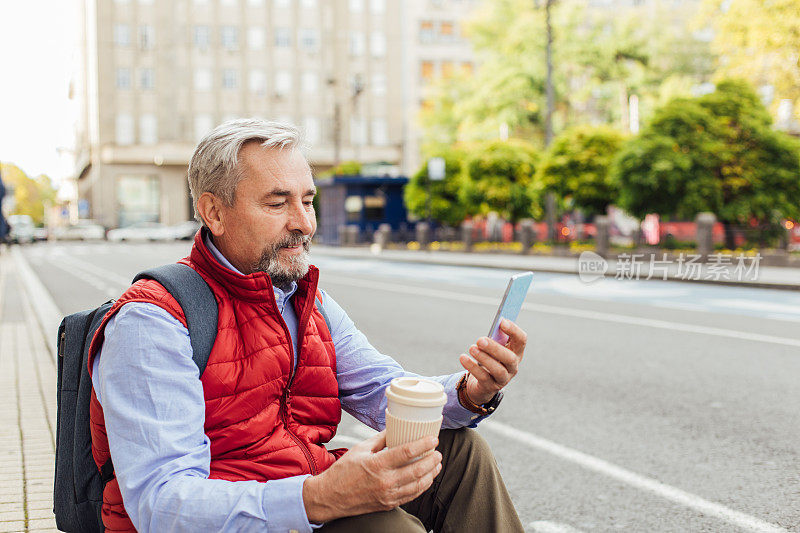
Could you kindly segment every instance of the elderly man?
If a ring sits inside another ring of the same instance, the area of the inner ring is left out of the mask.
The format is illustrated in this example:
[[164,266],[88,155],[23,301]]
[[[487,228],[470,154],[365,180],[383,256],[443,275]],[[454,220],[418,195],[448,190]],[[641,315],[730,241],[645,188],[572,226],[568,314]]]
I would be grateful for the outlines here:
[[526,334],[510,321],[501,326],[510,339],[506,347],[482,337],[459,360],[468,371],[435,378],[448,394],[441,434],[388,450],[383,432],[347,450],[327,450],[324,445],[334,436],[343,409],[378,431],[385,427],[385,389],[394,377],[409,375],[392,359],[375,350],[331,296],[317,288],[318,270],[309,264],[308,249],[316,227],[313,200],[316,192],[309,165],[298,149],[299,133],[293,126],[258,120],[234,120],[217,127],[199,143],[189,166],[189,181],[197,215],[204,224],[185,260],[207,281],[219,304],[218,334],[202,377],[194,363],[183,311],[167,291],[153,280],[138,281],[121,297],[105,319],[102,348],[92,354],[92,453],[100,465],[110,453],[115,475],[104,490],[102,517],[107,531],[311,531],[523,531],[487,444],[470,428],[497,406],[501,390],[516,373],[525,348]]

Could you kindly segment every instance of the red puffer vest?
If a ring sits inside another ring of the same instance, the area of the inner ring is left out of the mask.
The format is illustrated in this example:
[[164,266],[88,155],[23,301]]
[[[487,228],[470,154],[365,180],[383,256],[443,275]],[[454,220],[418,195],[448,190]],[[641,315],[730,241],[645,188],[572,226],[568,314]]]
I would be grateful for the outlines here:
[[[277,307],[270,279],[264,272],[241,276],[221,266],[206,247],[199,231],[189,257],[180,261],[197,270],[208,283],[216,297],[219,310],[218,333],[202,378],[205,401],[205,434],[209,437],[211,449],[210,479],[265,481],[303,474],[317,474],[328,468],[345,450],[328,451],[323,445],[334,436],[341,417],[334,346],[324,318],[316,308],[315,301],[319,272],[313,265],[306,276],[298,282],[298,288],[292,299],[298,318],[298,363],[295,369],[291,337]],[[144,280],[136,283],[121,297],[107,314],[90,347],[89,368],[102,343],[105,323],[127,302],[146,302],[160,306],[185,325],[185,318],[179,305],[161,285],[151,280]],[[135,531],[123,505],[118,483],[115,478],[107,483],[103,495],[102,518],[107,531]],[[102,408],[93,391],[90,412],[93,457],[99,469],[110,457]]]

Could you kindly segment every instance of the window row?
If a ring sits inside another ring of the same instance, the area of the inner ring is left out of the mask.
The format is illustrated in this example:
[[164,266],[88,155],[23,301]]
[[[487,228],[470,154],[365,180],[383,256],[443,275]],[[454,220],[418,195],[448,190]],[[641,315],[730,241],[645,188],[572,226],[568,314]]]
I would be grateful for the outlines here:
[[[317,29],[306,28],[297,30],[297,45],[305,50],[313,52],[318,51],[320,46],[320,35]],[[219,28],[220,44],[225,50],[238,50],[240,46],[239,26],[223,26]],[[252,27],[247,29],[246,34],[247,47],[251,50],[264,50],[267,40],[265,27]],[[195,47],[201,50],[206,50],[212,45],[212,28],[206,25],[198,25],[193,27],[193,42]],[[273,30],[273,43],[275,47],[293,47],[293,33],[290,28],[280,27]]]
[[[139,89],[144,90],[151,90],[155,88],[155,73],[153,68],[140,68],[138,71]],[[130,89],[133,87],[132,76],[132,69],[126,67],[116,68],[116,87],[119,89]]]
[[428,20],[420,22],[418,34],[419,41],[426,44],[435,43],[439,43],[458,42],[460,38],[457,32],[455,22],[451,21],[435,21]]
[[[113,26],[113,40],[115,45],[121,47],[129,47],[132,43],[131,25],[120,23]],[[155,29],[152,25],[139,25],[137,33],[138,39],[138,46],[144,50],[153,48],[155,44]]]
[[437,62],[430,60],[424,60],[420,62],[420,78],[424,81],[429,81],[433,79],[438,75],[442,77],[450,77],[456,74],[459,69],[462,74],[472,74],[474,70],[474,64],[471,62],[463,62],[443,61]]
[[[294,90],[295,78],[294,73],[289,70],[278,70],[273,72],[273,93],[277,96],[287,96]],[[262,69],[250,69],[247,73],[247,88],[251,93],[262,96],[266,95],[268,91],[268,78],[267,71]],[[322,89],[319,72],[311,71],[304,71],[299,74],[299,89],[302,94],[316,94]],[[199,68],[194,71],[193,87],[197,91],[210,91],[214,89],[214,76],[212,68]],[[241,88],[240,73],[239,69],[222,69],[219,77],[221,89],[237,89]],[[369,89],[374,95],[379,96],[386,94],[387,88],[386,74],[376,73],[371,76]]]
[[[369,51],[373,57],[381,57],[385,56],[387,47],[385,34],[380,31],[374,31],[369,34],[370,40]],[[366,54],[366,37],[364,32],[355,31],[350,33],[349,40],[349,51],[351,56],[361,56]]]
[[[386,0],[349,0],[348,5],[349,11],[353,13],[359,13],[363,12],[368,1],[370,11],[375,14],[381,14],[385,12],[386,8]],[[304,8],[311,9],[317,8],[319,4],[319,0],[272,0],[271,4],[275,8],[282,8],[287,9],[292,7],[296,3]],[[242,3],[254,7],[262,7],[267,4],[267,0],[219,0],[220,5],[227,6],[238,6]],[[199,5],[207,5],[212,3],[212,0],[194,0],[194,4]],[[137,0],[141,3],[152,3],[154,0]],[[116,0],[117,3],[129,3],[131,0]]]
[[[352,117],[350,121],[350,141],[352,145],[364,146],[369,142],[374,146],[387,146],[389,143],[388,126],[385,118],[376,118],[369,121],[359,117]],[[116,144],[122,146],[134,145],[137,141],[136,119],[131,114],[121,113],[116,116]],[[155,114],[144,114],[139,117],[138,124],[138,143],[145,145],[152,145],[158,143],[158,121]],[[307,116],[302,119],[300,124],[306,140],[312,147],[322,141],[322,126],[323,122],[319,117]],[[201,113],[194,116],[193,125],[194,140],[198,141],[208,133],[216,125],[212,114],[206,113]],[[280,116],[276,119],[285,122],[294,122],[291,117]],[[227,115],[222,117],[223,122],[236,117],[235,115]],[[325,119],[328,129],[332,129],[332,121]],[[332,134],[326,135],[327,140],[332,139]]]

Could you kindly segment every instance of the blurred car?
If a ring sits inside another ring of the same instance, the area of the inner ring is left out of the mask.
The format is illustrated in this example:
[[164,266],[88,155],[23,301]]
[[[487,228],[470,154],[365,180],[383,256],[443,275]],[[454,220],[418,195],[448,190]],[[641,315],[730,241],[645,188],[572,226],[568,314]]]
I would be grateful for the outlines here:
[[49,234],[48,229],[44,227],[39,227],[34,229],[34,241],[47,241]]
[[53,238],[57,240],[101,240],[105,239],[105,228],[93,220],[89,219],[80,219],[77,223],[55,228],[52,233]]
[[10,242],[20,244],[28,244],[34,242],[34,233],[35,227],[32,218],[27,215],[10,215],[7,220],[10,227],[10,231],[8,237]]
[[125,227],[109,230],[107,234],[108,240],[113,242],[128,241],[166,241],[175,239],[173,231],[169,227],[157,222],[139,222]]
[[201,227],[200,223],[193,220],[189,220],[169,227],[174,239],[181,240],[189,240],[193,239],[196,233]]

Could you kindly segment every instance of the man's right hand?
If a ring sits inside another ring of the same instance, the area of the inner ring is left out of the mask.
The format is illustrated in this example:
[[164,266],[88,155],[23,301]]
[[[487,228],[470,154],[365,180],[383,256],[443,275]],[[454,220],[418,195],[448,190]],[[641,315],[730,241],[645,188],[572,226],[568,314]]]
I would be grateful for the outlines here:
[[[438,443],[437,437],[427,437],[392,449],[385,448],[385,431],[354,446],[323,473],[306,479],[303,486],[303,498],[308,519],[311,523],[320,523],[344,517],[392,509],[414,499],[430,487],[436,475],[440,472],[442,456],[435,448]],[[418,461],[410,462],[419,457]]]

